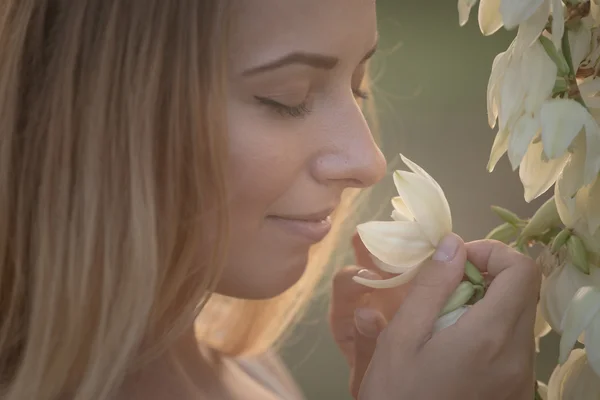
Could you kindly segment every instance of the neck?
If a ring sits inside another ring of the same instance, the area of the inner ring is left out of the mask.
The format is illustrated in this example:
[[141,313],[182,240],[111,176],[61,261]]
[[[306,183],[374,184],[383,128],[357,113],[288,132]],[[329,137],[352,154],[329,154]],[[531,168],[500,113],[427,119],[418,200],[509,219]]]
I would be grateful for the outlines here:
[[218,352],[196,341],[193,325],[171,345],[171,346],[152,362],[127,378],[121,391],[121,395],[115,400],[126,400],[141,399],[148,400],[170,398],[179,398],[184,399],[197,397],[199,392],[205,392],[208,387],[210,391],[211,382],[215,382],[218,378],[219,366],[221,358]]

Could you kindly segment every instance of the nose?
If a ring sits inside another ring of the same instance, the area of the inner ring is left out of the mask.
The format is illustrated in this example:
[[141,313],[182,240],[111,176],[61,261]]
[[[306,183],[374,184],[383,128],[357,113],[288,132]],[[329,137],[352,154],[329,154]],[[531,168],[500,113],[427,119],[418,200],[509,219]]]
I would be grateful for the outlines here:
[[348,106],[338,110],[332,118],[331,114],[326,118],[327,122],[321,137],[326,139],[326,144],[313,164],[313,174],[317,180],[323,183],[336,184],[345,187],[365,188],[375,184],[385,176],[386,170],[386,161],[381,151],[377,145],[362,111],[356,102],[352,101]]

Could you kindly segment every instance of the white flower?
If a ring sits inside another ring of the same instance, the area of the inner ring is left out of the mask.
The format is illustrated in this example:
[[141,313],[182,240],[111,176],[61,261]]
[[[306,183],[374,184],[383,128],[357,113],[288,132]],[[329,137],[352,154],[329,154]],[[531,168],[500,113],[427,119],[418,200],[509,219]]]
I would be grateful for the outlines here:
[[590,367],[584,350],[576,349],[571,354],[565,364],[561,366],[557,366],[552,374],[548,384],[547,400],[597,400],[600,396],[600,380]]
[[556,181],[560,175],[569,159],[568,153],[559,158],[548,160],[544,153],[541,138],[536,137],[529,146],[525,155],[519,167],[519,176],[524,188],[524,198],[526,202],[530,202],[545,193]]
[[394,210],[392,214],[393,221],[373,221],[362,224],[357,227],[358,234],[370,253],[382,262],[380,266],[384,271],[401,275],[385,280],[371,280],[355,277],[355,281],[367,286],[377,288],[385,288],[401,285],[411,280],[416,274],[420,265],[434,253],[441,239],[452,231],[452,219],[449,205],[443,191],[437,182],[419,166],[401,155],[402,160],[413,172],[403,171],[395,171],[394,180],[399,196],[391,200]]
[[551,97],[557,73],[557,66],[549,57],[541,44],[537,41],[523,51],[518,51],[515,39],[506,51],[496,56],[488,82],[487,95],[488,119],[489,124],[493,129],[497,117],[500,131],[511,130],[522,115],[527,114],[532,117],[537,113],[544,102]]
[[[553,36],[553,41],[558,49],[564,30],[564,8],[561,0],[481,0],[478,12],[478,21],[481,32],[485,35],[490,35],[496,32],[503,26],[508,30],[524,26],[528,33],[524,35],[528,38],[530,44],[542,31],[551,13],[553,20],[552,28]],[[476,0],[458,0],[459,22],[462,27],[468,20],[471,8],[475,5]]]
[[538,392],[541,397],[542,400],[548,400],[548,386],[546,385],[542,382],[539,381],[537,382],[538,386]]
[[566,227],[570,229],[580,237],[584,243],[587,250],[597,255],[600,254],[600,229],[598,229],[600,216],[600,208],[599,204],[600,196],[600,177],[591,185],[582,188],[577,191],[575,195],[570,195],[573,181],[569,179],[564,179],[564,173],[555,188],[555,202],[558,214],[561,220]]
[[591,49],[591,42],[592,36],[591,29],[592,23],[589,17],[582,19],[582,25],[573,28],[568,31],[571,54],[571,58],[574,69],[576,72],[580,66],[589,54]]
[[569,99],[555,99],[547,102],[544,106],[542,117],[542,138],[544,145],[544,152],[549,159],[561,158],[571,150],[569,162],[563,173],[565,179],[569,184],[567,195],[574,195],[577,190],[583,186],[592,184],[600,171],[600,128],[592,115],[577,101]]
[[585,344],[585,348],[588,362],[593,371],[598,375],[596,379],[600,381],[600,287],[587,286],[579,289],[569,304],[564,317],[561,323],[562,333],[560,344],[559,361],[561,364],[565,363],[577,340],[584,332]]
[[541,303],[539,303],[536,312],[536,316],[534,328],[534,335],[535,339],[536,351],[539,352],[539,344],[540,338],[545,336],[552,330],[548,322],[544,319],[543,314],[541,310]]
[[589,188],[587,202],[585,212],[586,217],[590,234],[595,235],[598,231],[600,227],[600,176]]
[[570,263],[566,262],[565,264],[555,270],[546,278],[543,281],[540,293],[539,309],[543,317],[558,334],[562,333],[561,324],[567,309],[572,299],[579,289],[586,286],[595,284],[600,284],[600,270],[594,266],[591,270],[591,274],[587,275],[583,273]]
[[556,98],[542,102],[538,110],[520,114],[514,125],[510,125],[515,117],[507,117],[508,127],[500,129],[492,148],[488,170],[492,171],[504,152],[508,151],[509,159],[514,169],[519,168],[519,175],[524,187],[525,200],[529,202],[546,192],[557,180],[562,179],[570,185],[564,189],[572,196],[580,187],[593,183],[600,170],[600,128],[590,113],[575,100]]
[[488,108],[488,122],[492,128],[498,119],[499,130],[492,147],[488,164],[488,169],[491,173],[500,159],[507,151],[513,169],[520,168],[520,176],[524,186],[526,200],[530,201],[548,190],[555,182],[568,158],[548,160],[542,156],[543,147],[539,140],[543,125],[542,110],[546,102],[551,96],[557,71],[557,67],[548,56],[540,43],[536,42],[521,54],[515,51],[514,40],[508,50],[495,58],[488,84],[487,104]]

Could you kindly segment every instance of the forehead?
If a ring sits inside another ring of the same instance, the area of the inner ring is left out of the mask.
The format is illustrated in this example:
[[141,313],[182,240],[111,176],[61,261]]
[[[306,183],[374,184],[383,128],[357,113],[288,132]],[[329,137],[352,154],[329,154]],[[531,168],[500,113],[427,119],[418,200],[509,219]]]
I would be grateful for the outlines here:
[[263,61],[267,58],[280,56],[283,52],[296,51],[315,52],[334,55],[341,57],[350,56],[356,53],[358,57],[371,48],[376,40],[377,28],[375,0],[235,0],[231,42],[232,55],[235,60],[250,63],[254,60]]

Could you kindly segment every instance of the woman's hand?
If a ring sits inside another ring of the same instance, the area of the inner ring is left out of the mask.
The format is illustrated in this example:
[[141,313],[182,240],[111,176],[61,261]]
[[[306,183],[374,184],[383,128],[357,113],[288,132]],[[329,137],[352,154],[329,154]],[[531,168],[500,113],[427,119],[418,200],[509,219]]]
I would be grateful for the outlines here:
[[[360,386],[359,398],[366,400],[410,399],[419,400],[449,399],[472,400],[531,400],[534,395],[534,322],[541,275],[533,260],[498,242],[480,241],[465,245],[456,235],[449,235],[440,245],[432,260],[423,265],[408,294],[378,338],[374,353]],[[469,260],[487,274],[491,280],[486,296],[461,317],[457,323],[437,333],[432,332],[434,324],[447,299],[461,280],[467,253]]]
[[392,276],[377,268],[359,237],[355,235],[352,242],[357,266],[349,266],[337,272],[333,280],[333,292],[329,315],[330,324],[334,338],[351,367],[350,382],[350,388],[353,396],[357,398],[362,378],[369,364],[374,351],[379,333],[387,326],[387,321],[393,317],[406,294],[410,284],[395,288],[375,290],[354,282],[352,278],[358,274],[370,279],[386,278]]

